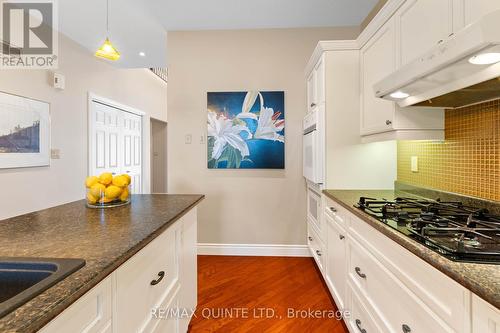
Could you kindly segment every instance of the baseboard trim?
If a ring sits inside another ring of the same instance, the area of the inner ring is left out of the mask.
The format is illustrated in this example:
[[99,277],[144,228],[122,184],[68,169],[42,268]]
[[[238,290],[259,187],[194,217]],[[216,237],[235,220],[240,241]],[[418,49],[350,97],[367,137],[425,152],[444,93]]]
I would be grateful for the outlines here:
[[227,244],[205,243],[198,243],[198,255],[217,255],[240,256],[276,256],[299,257],[311,257],[311,255],[307,245],[285,245],[263,244]]

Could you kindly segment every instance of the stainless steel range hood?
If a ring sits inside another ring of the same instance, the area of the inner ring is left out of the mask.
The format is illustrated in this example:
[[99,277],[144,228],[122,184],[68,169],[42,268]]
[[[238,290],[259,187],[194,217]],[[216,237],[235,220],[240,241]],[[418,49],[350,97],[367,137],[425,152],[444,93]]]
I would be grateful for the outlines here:
[[433,48],[417,59],[401,68],[376,84],[374,88],[376,97],[396,101],[401,107],[415,106],[456,108],[498,98],[500,98],[500,11],[496,11],[485,16],[477,22],[471,24]]

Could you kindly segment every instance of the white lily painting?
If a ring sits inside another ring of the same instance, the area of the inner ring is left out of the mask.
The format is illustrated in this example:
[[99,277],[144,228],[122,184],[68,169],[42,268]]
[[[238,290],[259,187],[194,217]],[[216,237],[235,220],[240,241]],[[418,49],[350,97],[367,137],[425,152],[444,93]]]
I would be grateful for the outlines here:
[[247,92],[208,92],[207,97],[208,114],[207,131],[207,150],[208,168],[213,169],[219,168],[240,169],[284,169],[285,149],[285,124],[284,91],[249,91]]

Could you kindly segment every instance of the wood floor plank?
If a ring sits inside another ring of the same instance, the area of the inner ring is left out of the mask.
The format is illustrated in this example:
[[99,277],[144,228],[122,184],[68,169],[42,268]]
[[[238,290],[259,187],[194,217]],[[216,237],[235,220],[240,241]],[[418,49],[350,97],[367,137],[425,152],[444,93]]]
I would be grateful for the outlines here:
[[[343,333],[348,332],[343,321],[327,317],[337,309],[312,258],[271,257],[221,256],[198,256],[198,308],[190,324],[190,333],[227,332],[242,332],[261,333],[265,332],[310,333],[322,332]],[[318,318],[310,317],[308,310],[318,310],[325,311]],[[298,310],[303,310],[300,315],[296,315]]]

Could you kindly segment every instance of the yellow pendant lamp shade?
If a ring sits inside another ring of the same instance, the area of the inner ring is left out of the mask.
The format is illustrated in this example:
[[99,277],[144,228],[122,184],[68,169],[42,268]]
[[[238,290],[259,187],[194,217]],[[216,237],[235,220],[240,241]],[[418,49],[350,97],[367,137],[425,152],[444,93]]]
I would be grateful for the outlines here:
[[103,58],[114,61],[118,60],[120,58],[120,54],[116,49],[111,43],[107,37],[106,39],[101,47],[96,51],[95,56],[98,57]]
[[[106,37],[106,39],[100,48],[95,52],[95,56],[98,57],[114,61],[118,60],[120,58],[120,54],[116,49],[111,43],[108,37]],[[109,35],[109,0],[106,0],[106,27],[107,35]]]

